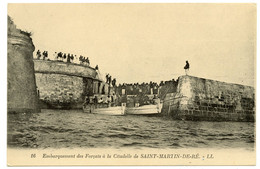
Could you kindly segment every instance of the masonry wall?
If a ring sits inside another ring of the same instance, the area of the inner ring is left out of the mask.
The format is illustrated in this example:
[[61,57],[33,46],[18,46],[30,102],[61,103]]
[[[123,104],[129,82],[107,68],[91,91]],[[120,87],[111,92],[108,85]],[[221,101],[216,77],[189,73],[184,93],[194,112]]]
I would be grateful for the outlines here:
[[165,85],[160,86],[159,91],[159,95],[158,93],[159,98],[163,100],[164,99],[165,99],[167,93],[172,93],[176,92],[178,83],[178,81],[169,81],[164,84]]
[[58,61],[44,60],[39,60],[35,59],[34,62],[36,80],[37,90],[39,95],[41,108],[48,108],[71,109],[75,109],[82,108],[82,105],[86,96],[91,96],[97,94],[108,94],[108,84],[104,83],[100,76],[100,73],[91,67],[84,65],[62,62]]
[[33,56],[34,46],[31,39],[29,34],[18,29],[16,27],[9,17],[8,18],[8,58],[7,71],[8,91],[7,102],[8,112],[24,112],[22,113],[31,112],[39,112],[37,92],[36,91],[35,75],[34,69]]
[[39,95],[41,108],[53,108],[68,109],[81,108],[84,101],[85,95],[92,95],[96,93],[97,84],[102,82],[97,71],[90,67],[82,65],[70,63],[56,61],[40,60],[34,60],[35,71],[37,90]]
[[178,84],[176,92],[167,94],[164,100],[163,110],[162,110],[164,114],[169,115],[176,119],[197,120],[227,121],[255,121],[255,91],[253,87],[240,85],[238,84],[233,84],[217,81],[189,76],[181,76],[178,80]]
[[53,73],[58,74],[62,74],[74,76],[83,77],[94,79],[99,79],[97,71],[93,68],[85,65],[83,65],[72,63],[63,62],[59,61],[45,60],[40,60],[34,59],[35,68],[35,72],[38,73],[42,73],[49,74]]
[[37,73],[36,76],[36,80],[39,93],[39,97],[41,101],[45,103],[47,107],[45,108],[77,108],[81,102],[82,104],[83,102],[83,91],[84,89],[83,80],[81,77],[71,76],[59,74],[47,74]]

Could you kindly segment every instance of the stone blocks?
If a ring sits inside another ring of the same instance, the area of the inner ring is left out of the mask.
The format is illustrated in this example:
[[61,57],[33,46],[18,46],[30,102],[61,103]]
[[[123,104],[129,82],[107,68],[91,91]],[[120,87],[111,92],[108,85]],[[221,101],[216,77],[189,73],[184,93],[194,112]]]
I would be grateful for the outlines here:
[[165,100],[163,108],[163,113],[170,115],[177,119],[199,120],[222,121],[254,121],[255,117],[255,91],[253,87],[236,84],[232,84],[189,76],[181,76],[178,80],[178,84],[177,89],[175,93],[167,94]]
[[35,112],[39,112],[38,101],[35,79],[34,70],[33,55],[34,47],[31,37],[30,39],[30,34],[16,28],[12,20],[8,16],[8,49],[7,80],[8,81],[7,104],[8,112],[16,112],[20,113]]

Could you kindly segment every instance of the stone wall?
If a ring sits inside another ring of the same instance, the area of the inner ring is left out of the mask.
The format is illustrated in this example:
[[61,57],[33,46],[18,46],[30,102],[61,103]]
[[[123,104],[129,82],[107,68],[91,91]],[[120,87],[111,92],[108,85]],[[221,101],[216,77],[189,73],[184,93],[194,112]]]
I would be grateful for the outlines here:
[[178,80],[178,84],[176,92],[167,94],[164,100],[163,110],[163,114],[169,115],[176,119],[197,120],[227,121],[255,121],[255,91],[253,87],[240,85],[238,84],[233,84],[217,81],[189,76],[181,76]]
[[163,85],[159,87],[159,92],[158,97],[163,100],[165,99],[167,93],[172,93],[176,92],[178,83],[178,81],[171,80],[173,81],[169,81],[167,82]]
[[34,69],[33,56],[34,46],[30,37],[30,34],[17,29],[13,22],[8,16],[8,57],[7,72],[8,88],[7,97],[8,101],[7,102],[8,112],[39,112],[38,104],[38,100],[36,88]]
[[39,93],[39,99],[47,105],[49,106],[45,108],[77,108],[81,102],[82,104],[83,102],[83,92],[84,88],[83,81],[81,77],[64,75],[60,74],[48,74],[36,73],[36,80]]
[[34,59],[35,68],[35,72],[38,73],[51,74],[51,73],[67,75],[73,76],[84,77],[88,78],[95,79],[99,80],[98,74],[96,70],[94,68],[84,65],[77,64],[64,62],[59,61],[45,60],[40,60]]
[[84,101],[85,95],[93,95],[99,92],[97,90],[98,85],[103,83],[99,76],[98,72],[94,69],[90,67],[82,65],[70,63],[56,61],[40,60],[34,60],[36,81],[37,88],[39,96],[41,103],[41,108],[55,108],[68,109],[81,108]]

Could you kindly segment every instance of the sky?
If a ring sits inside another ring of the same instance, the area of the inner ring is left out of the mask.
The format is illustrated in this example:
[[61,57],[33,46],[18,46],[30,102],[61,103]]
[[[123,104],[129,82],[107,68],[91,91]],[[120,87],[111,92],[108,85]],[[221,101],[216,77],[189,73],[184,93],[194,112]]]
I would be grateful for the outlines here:
[[117,79],[117,83],[130,83],[156,81],[176,79],[181,75],[185,75],[184,66],[187,59],[190,64],[190,70],[189,75],[226,82],[254,86],[255,82],[256,30],[256,6],[253,4],[111,4],[8,4],[8,15],[11,16],[18,28],[32,33],[33,42],[37,50],[47,50],[51,56],[54,52],[64,52],[89,57],[91,66],[99,65],[100,72],[104,75],[108,73]]

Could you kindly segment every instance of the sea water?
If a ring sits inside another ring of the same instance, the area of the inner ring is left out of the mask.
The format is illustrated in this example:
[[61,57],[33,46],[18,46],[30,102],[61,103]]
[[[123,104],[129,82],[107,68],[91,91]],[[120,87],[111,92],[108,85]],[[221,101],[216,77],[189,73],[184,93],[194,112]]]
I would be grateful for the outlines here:
[[232,148],[241,148],[249,150],[254,150],[255,134],[255,123],[239,122],[218,122],[196,121],[181,121],[166,117],[155,117],[131,115],[119,116],[114,116],[95,114],[89,114],[85,113],[81,110],[49,110],[45,109],[38,113],[8,114],[8,147],[29,148],[107,148],[126,148],[128,147],[140,149],[145,148],[171,149],[182,148],[215,148],[219,149]]

